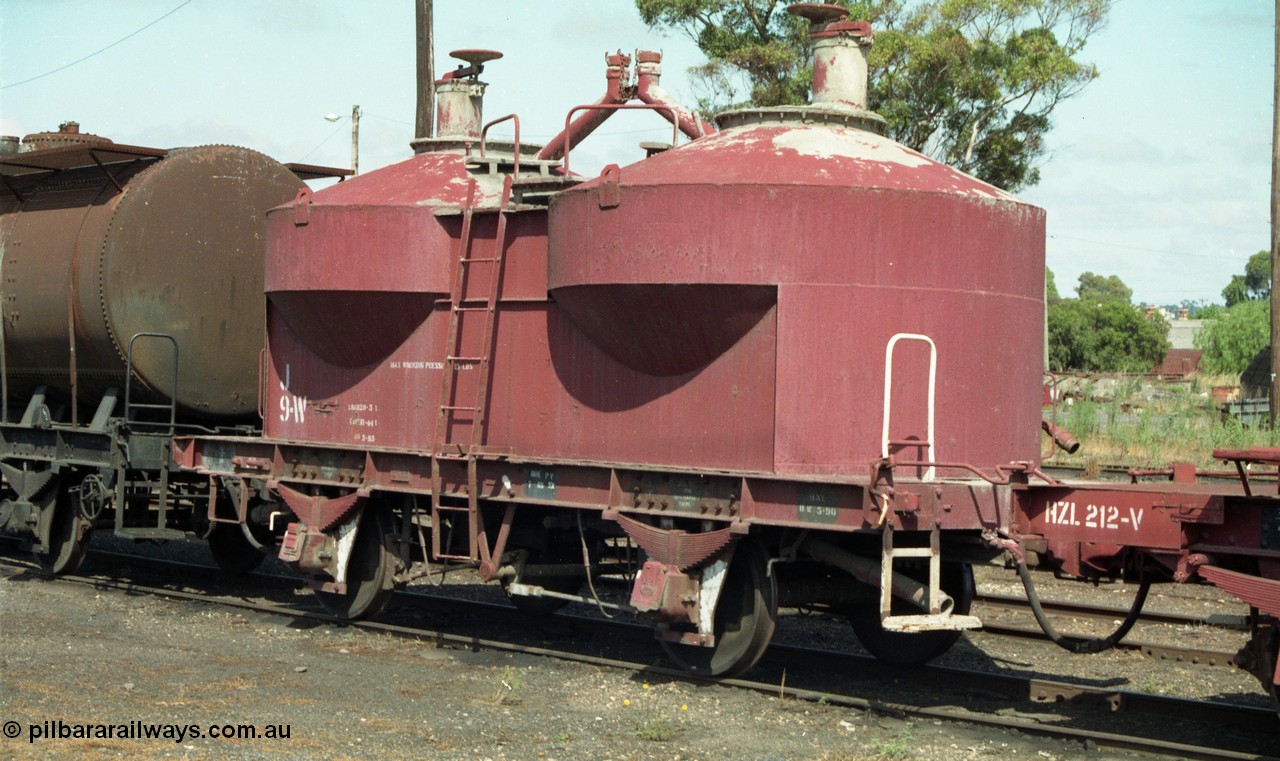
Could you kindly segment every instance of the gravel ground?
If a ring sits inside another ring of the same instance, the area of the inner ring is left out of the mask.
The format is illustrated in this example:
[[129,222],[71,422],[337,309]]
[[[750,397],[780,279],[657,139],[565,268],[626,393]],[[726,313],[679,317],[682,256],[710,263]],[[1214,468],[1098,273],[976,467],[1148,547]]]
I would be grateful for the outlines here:
[[[0,739],[0,757],[17,759],[70,757],[245,758],[616,759],[915,759],[1132,757],[1059,741],[947,722],[909,721],[881,714],[528,656],[440,649],[428,643],[287,619],[54,582],[21,573],[0,581],[0,722],[17,722],[18,739]],[[1230,668],[1175,666],[1124,653],[1084,656],[973,633],[942,659],[947,663],[1113,684],[1119,687],[1268,704],[1255,680]],[[216,739],[186,735],[180,739],[31,739],[32,728],[56,734],[59,720],[66,727],[109,724],[192,725],[206,735],[211,725],[255,725],[258,732],[288,727],[288,739]],[[841,622],[814,616],[786,620],[778,637],[851,650],[856,641]],[[1209,590],[1178,588],[1176,595],[1153,596],[1152,605],[1232,611]],[[1226,651],[1242,644],[1244,633],[1155,631],[1177,627],[1155,627],[1138,638],[1222,637]],[[1127,590],[1071,585],[1083,594],[1128,600]],[[1017,577],[1002,571],[979,584],[991,591]],[[481,596],[501,593],[463,583],[460,593]]]

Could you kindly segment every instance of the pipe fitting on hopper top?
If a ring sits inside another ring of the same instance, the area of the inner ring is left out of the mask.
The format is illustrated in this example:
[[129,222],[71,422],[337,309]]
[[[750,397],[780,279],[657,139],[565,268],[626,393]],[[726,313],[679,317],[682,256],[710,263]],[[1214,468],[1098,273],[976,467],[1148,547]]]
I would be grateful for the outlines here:
[[619,51],[613,54],[606,54],[606,70],[607,88],[605,97],[600,102],[617,103],[625,102],[628,98],[623,93],[627,71],[631,64],[631,57]]
[[483,95],[487,85],[478,79],[484,68],[483,63],[503,57],[500,52],[488,50],[459,50],[451,52],[451,56],[468,64],[446,74],[435,83],[437,104],[436,117],[437,137],[441,139],[479,138],[483,123]]
[[637,55],[635,96],[646,104],[665,107],[658,110],[659,115],[671,122],[692,140],[716,132],[714,125],[702,119],[693,111],[682,105],[660,86],[662,53],[654,51],[638,51]]
[[[574,119],[572,123],[553,138],[537,153],[536,160],[557,160],[562,158],[566,151],[576,146],[609,118],[613,112],[605,109],[594,109],[585,111]],[[615,53],[605,55],[606,65],[606,92],[596,103],[596,105],[608,106],[626,103],[632,97],[633,89],[626,78],[633,58],[619,51]]]
[[813,52],[813,71],[812,102],[813,106],[831,106],[867,110],[868,90],[868,75],[867,52],[874,38],[868,21],[847,21],[848,10],[843,7],[819,3],[798,3],[788,6],[787,12],[810,21],[810,36]]

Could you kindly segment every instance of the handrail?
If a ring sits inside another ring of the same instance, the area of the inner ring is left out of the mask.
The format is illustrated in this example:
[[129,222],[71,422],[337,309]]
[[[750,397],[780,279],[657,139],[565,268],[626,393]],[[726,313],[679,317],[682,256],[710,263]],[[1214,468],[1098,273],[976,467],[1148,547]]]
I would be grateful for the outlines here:
[[[679,132],[678,127],[678,116],[672,107],[661,104],[638,104],[624,103],[622,104],[601,104],[581,105],[570,109],[565,118],[565,134],[569,129],[571,120],[574,114],[580,111],[597,110],[607,111],[626,110],[644,110],[665,111],[670,114],[673,125],[672,145],[677,144]],[[569,175],[569,158],[571,149],[566,139],[564,155],[562,161],[562,167],[565,175]]]
[[[176,397],[178,388],[179,347],[175,338],[170,334],[151,332],[140,332],[133,335],[128,344],[125,389],[125,416],[126,422],[131,422],[130,413],[133,408],[146,409],[159,409],[167,407],[170,413],[169,427],[171,433],[176,425]],[[173,357],[171,386],[168,405],[136,404],[131,404],[131,392],[133,376],[133,358],[134,344],[140,338],[155,338],[167,340],[173,348]]]
[[1012,473],[1021,473],[1038,478],[1050,485],[1058,485],[1062,482],[1052,477],[1031,462],[1015,462],[993,466],[998,476],[992,477],[977,466],[963,462],[944,462],[929,460],[899,460],[893,457],[889,457],[873,462],[873,485],[875,480],[874,473],[885,468],[891,471],[897,467],[920,468],[928,467],[931,472],[937,469],[950,470],[962,470],[970,472],[991,485],[1002,486],[1012,484]]
[[[922,334],[901,333],[893,336],[886,345],[883,422],[881,455],[887,459],[890,455],[889,448],[891,444],[903,444],[889,439],[892,386],[893,364],[893,352],[896,345],[900,340],[908,340],[924,342],[929,346],[930,354],[927,413],[927,438],[925,442],[916,442],[911,445],[927,447],[932,458],[936,458],[937,453],[934,444],[934,424],[937,348],[932,339]],[[933,480],[936,472],[934,466],[930,465],[924,475],[924,480]]]
[[265,421],[266,401],[266,394],[267,390],[266,373],[267,347],[263,347],[259,352],[257,372],[258,389],[257,392],[257,411],[259,419]]
[[481,158],[485,158],[487,133],[489,128],[509,120],[514,121],[514,163],[513,174],[518,175],[520,167],[520,121],[517,114],[512,113],[489,122],[482,127],[480,151]]

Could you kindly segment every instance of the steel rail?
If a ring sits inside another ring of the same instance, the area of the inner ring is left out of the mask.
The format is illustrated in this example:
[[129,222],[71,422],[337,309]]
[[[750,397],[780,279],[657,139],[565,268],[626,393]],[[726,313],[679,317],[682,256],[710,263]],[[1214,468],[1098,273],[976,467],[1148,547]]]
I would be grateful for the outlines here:
[[[1166,644],[1127,638],[1116,645],[1117,649],[1138,652],[1158,660],[1216,667],[1234,667],[1234,652]],[[1247,623],[1239,616],[1200,616],[1155,613],[1141,617],[1143,622],[1214,626],[1231,629],[1245,629]],[[92,549],[91,556],[126,562],[140,561],[152,565],[160,565],[189,572],[196,571],[219,575],[223,573],[216,567],[96,549]],[[1052,612],[1111,619],[1127,611],[1113,606],[1098,606],[1060,601],[1045,601],[1044,608]],[[1045,641],[1046,637],[1039,627],[999,623],[984,620],[980,633],[1011,638]],[[980,592],[974,600],[985,605],[1022,611],[1027,605],[1025,598]],[[298,577],[256,571],[247,577],[294,585],[301,584]],[[416,588],[397,590],[397,595],[453,600]],[[508,605],[471,601],[473,607],[489,606],[495,609],[510,610]],[[592,619],[562,614],[563,617],[586,622]],[[774,645],[775,650],[786,646]]]
[[[1243,615],[1225,614],[1184,614],[1144,610],[1140,618],[1141,623],[1154,623],[1178,625],[1205,626],[1243,630],[1248,628],[1247,618]],[[1129,609],[1116,606],[1102,605],[1055,600],[1040,600],[1045,611],[1077,616],[1084,616],[1109,620],[1126,615]],[[979,592],[974,598],[974,602],[999,608],[1023,610],[1029,606],[1026,598],[1021,596]]]
[[[1091,469],[1081,465],[1050,461],[1041,463],[1041,470],[1059,479],[1075,479],[1110,481],[1131,481],[1131,472],[1136,472],[1149,482],[1169,481],[1167,468],[1146,468],[1138,466],[1121,464],[1100,464],[1094,470],[1098,475],[1091,479],[1086,479],[1084,474]],[[1240,484],[1238,472],[1223,470],[1220,471],[1197,471],[1197,479],[1204,482]],[[1250,481],[1259,481],[1265,483],[1274,483],[1278,480],[1274,471],[1250,473]]]
[[[190,602],[198,602],[288,618],[323,622],[474,650],[493,650],[546,657],[604,667],[651,673],[694,682],[727,685],[770,695],[921,718],[946,720],[1015,730],[1035,735],[1093,742],[1102,747],[1148,752],[1198,759],[1265,759],[1256,752],[1240,752],[1087,729],[1046,724],[1031,720],[975,712],[956,707],[927,706],[863,698],[843,692],[806,689],[747,679],[699,679],[679,669],[659,667],[636,661],[595,655],[376,621],[347,622],[324,613],[230,597],[78,575],[48,576],[33,565],[16,566],[6,560],[0,566],[93,587]],[[933,683],[952,683],[968,690],[985,689],[1042,703],[1069,701],[1074,705],[1100,705],[1112,710],[1125,710],[1186,719],[1199,714],[1212,721],[1248,727],[1277,720],[1273,712],[1265,709],[1112,690],[1103,690],[1052,681],[936,667],[922,667],[915,672]],[[845,661],[850,675],[884,667],[866,656],[776,644],[770,648],[771,659],[804,662]],[[406,591],[401,596],[485,611],[500,609],[510,615],[520,615],[508,606]],[[648,636],[650,627],[584,617],[559,615],[554,618],[617,632],[621,629]],[[162,559],[159,564],[215,573],[217,568]],[[297,579],[275,575],[270,579],[298,583]],[[150,564],[150,558],[124,556]]]

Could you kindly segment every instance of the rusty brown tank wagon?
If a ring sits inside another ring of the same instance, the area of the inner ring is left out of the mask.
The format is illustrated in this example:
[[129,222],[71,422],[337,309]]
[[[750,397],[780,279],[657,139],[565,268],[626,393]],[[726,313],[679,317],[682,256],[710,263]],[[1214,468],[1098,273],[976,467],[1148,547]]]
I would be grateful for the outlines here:
[[[276,542],[278,556],[304,573],[331,612],[348,618],[376,614],[395,586],[461,566],[498,581],[518,607],[544,613],[575,599],[647,613],[673,658],[698,674],[733,675],[750,669],[766,650],[781,609],[825,609],[847,616],[866,647],[885,661],[918,664],[947,650],[961,633],[982,623],[970,613],[974,562],[1012,562],[1035,597],[1027,566],[1040,565],[1081,579],[1124,578],[1143,582],[1132,614],[1111,638],[1081,642],[1044,629],[1064,648],[1092,653],[1114,644],[1129,629],[1152,581],[1210,582],[1247,602],[1255,610],[1241,661],[1274,695],[1280,682],[1280,500],[1249,482],[1249,468],[1280,466],[1280,451],[1218,452],[1241,467],[1238,487],[1198,483],[1194,469],[1179,467],[1168,482],[1120,484],[1062,483],[1041,472],[1044,211],[887,139],[866,103],[866,52],[873,35],[842,8],[802,2],[789,9],[809,23],[814,48],[814,92],[809,106],[743,110],[720,114],[713,126],[660,87],[662,56],[649,51],[606,55],[604,94],[583,106],[567,105],[545,147],[521,142],[521,119],[511,115],[485,121],[484,68],[501,57],[495,50],[457,50],[460,65],[437,82],[437,129],[403,161],[313,193],[283,192],[265,220],[265,347],[258,386],[263,433],[178,431],[173,441],[192,524],[241,548]],[[73,531],[99,486],[77,469],[6,457],[7,522],[26,514]],[[573,173],[573,149],[614,112],[642,108],[671,124],[671,144],[646,144],[647,157],[591,178]],[[5,426],[12,451],[45,434],[47,405],[27,404],[21,422]],[[40,507],[55,501],[41,485],[70,468],[83,482],[67,486],[70,518]],[[597,583],[604,575],[626,579],[625,602],[600,600]],[[47,319],[50,345],[81,333]],[[69,365],[41,382],[69,394]],[[175,394],[176,407],[199,408],[208,399]],[[109,358],[121,339],[92,345]],[[139,431],[126,409],[119,428]],[[25,190],[6,169],[15,199]]]
[[[213,431],[217,425],[247,433],[256,429],[259,357],[263,340],[262,289],[265,211],[295,196],[304,184],[291,169],[253,150],[217,145],[169,150],[121,144],[81,131],[73,121],[56,131],[7,140],[0,161],[0,340],[0,385],[3,389],[0,459],[6,490],[0,505],[0,531],[23,535],[53,570],[72,569],[83,554],[87,533],[99,525],[136,538],[180,538],[193,529],[208,534],[206,485],[175,469],[171,456],[171,436],[178,431]],[[233,548],[239,532],[228,529],[218,550]]]

